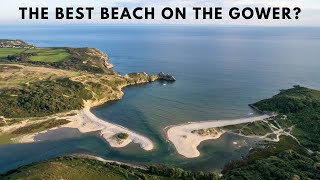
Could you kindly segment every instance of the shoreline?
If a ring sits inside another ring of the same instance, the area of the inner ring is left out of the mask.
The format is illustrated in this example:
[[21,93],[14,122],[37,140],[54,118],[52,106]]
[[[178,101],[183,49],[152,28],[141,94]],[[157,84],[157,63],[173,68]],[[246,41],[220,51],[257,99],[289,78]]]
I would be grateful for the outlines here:
[[272,116],[264,115],[246,118],[242,118],[230,120],[214,120],[195,122],[190,122],[178,125],[173,126],[169,126],[164,129],[169,140],[174,146],[177,152],[181,155],[187,158],[195,158],[201,155],[197,148],[202,141],[213,139],[217,139],[221,137],[225,132],[219,132],[214,136],[211,135],[201,136],[197,134],[194,134],[190,131],[196,130],[221,127],[246,123],[258,121],[261,121]]
[[95,160],[105,163],[114,163],[118,165],[124,165],[129,166],[136,169],[147,170],[148,168],[146,166],[138,165],[133,164],[119,161],[113,160],[109,160],[104,158],[97,155],[87,154],[80,153],[77,153],[73,154],[68,154],[65,156],[76,157],[91,159]]
[[[91,107],[87,106],[81,110],[78,110],[76,115],[68,117],[63,117],[70,122],[64,125],[52,128],[39,132],[31,134],[28,134],[16,137],[14,140],[19,143],[28,143],[37,142],[36,136],[40,134],[44,134],[50,131],[59,129],[66,128],[78,129],[80,133],[84,134],[86,133],[95,132],[99,133],[100,137],[108,143],[112,147],[117,148],[121,148],[126,146],[132,142],[133,143],[139,144],[140,147],[146,151],[150,151],[154,149],[153,142],[148,138],[135,132],[130,130],[127,128],[120,125],[111,123],[107,121],[101,119],[97,117],[90,111]],[[115,136],[120,133],[124,133],[129,134],[127,138],[120,141]]]
[[[154,144],[149,138],[139,134],[127,128],[117,124],[108,122],[107,120],[104,120],[97,117],[91,112],[91,108],[92,108],[108,103],[119,100],[121,100],[124,95],[123,89],[130,86],[139,85],[153,82],[159,79],[151,79],[148,81],[143,80],[137,82],[124,84],[119,87],[119,93],[115,98],[111,99],[106,98],[94,101],[90,100],[84,102],[84,108],[78,111],[76,116],[70,119],[68,118],[71,122],[65,125],[61,126],[62,127],[74,128],[78,129],[82,133],[94,132],[96,131],[100,132],[100,137],[107,141],[111,147],[117,148],[121,148],[126,146],[132,142],[133,143],[139,144],[140,147],[146,151],[150,151],[154,149]],[[124,133],[128,134],[128,138],[124,140],[119,143],[114,137],[116,135],[120,133]],[[125,74],[124,77],[126,77],[129,75]]]
[[[119,92],[115,98],[111,99],[106,98],[94,101],[90,100],[84,102],[84,107],[80,110],[75,110],[64,113],[65,115],[59,118],[64,118],[70,122],[64,125],[52,128],[39,132],[31,134],[28,134],[16,137],[14,140],[19,143],[29,143],[36,142],[35,138],[38,134],[42,134],[52,130],[63,128],[71,128],[78,129],[82,133],[96,132],[100,133],[100,137],[108,142],[111,147],[117,148],[121,148],[126,146],[132,142],[133,143],[139,144],[140,147],[146,151],[150,151],[154,149],[154,144],[149,138],[139,134],[127,128],[117,124],[108,122],[107,120],[104,120],[97,117],[91,112],[91,108],[105,104],[114,101],[121,100],[124,95],[123,89],[130,86],[143,84],[153,82],[158,79],[155,79],[151,81],[143,81],[132,83],[124,84],[119,87]],[[128,138],[120,140],[113,137],[120,133],[124,133],[128,134]],[[76,115],[72,116],[65,116],[67,114],[72,112],[76,112]],[[56,115],[52,115],[49,116],[44,117],[48,119]]]
[[[146,151],[150,151],[154,149],[154,144],[149,138],[139,134],[127,128],[117,124],[108,122],[108,121],[101,119],[97,117],[91,112],[91,108],[92,108],[108,103],[119,100],[121,100],[124,95],[123,89],[127,87],[137,85],[144,84],[156,81],[157,79],[151,81],[143,81],[134,83],[130,83],[123,85],[119,87],[120,92],[116,98],[112,99],[101,99],[97,101],[86,101],[83,109],[79,110],[77,114],[75,119],[70,123],[69,123],[62,127],[77,128],[81,133],[85,133],[97,131],[100,132],[100,137],[107,141],[111,147],[119,148],[124,147],[131,143],[139,144],[140,147]],[[128,138],[124,140],[119,143],[114,137],[116,135],[120,133],[124,133],[128,134]],[[80,115],[80,120],[79,118]]]
[[[109,143],[111,147],[121,148],[126,146],[132,142],[140,145],[141,148],[147,151],[154,149],[153,142],[147,137],[137,133],[123,126],[99,118],[91,112],[91,108],[114,101],[119,100],[124,96],[123,88],[130,86],[144,84],[153,82],[157,80],[175,81],[176,79],[172,76],[161,72],[153,75],[149,75],[144,72],[139,72],[135,73],[132,73],[121,75],[117,73],[109,77],[108,75],[100,79],[92,74],[82,74],[75,76],[69,76],[70,80],[82,83],[83,78],[89,78],[89,80],[93,81],[98,78],[100,84],[102,80],[110,82],[116,81],[118,76],[120,78],[119,82],[114,85],[108,85],[101,87],[106,89],[108,93],[101,94],[96,95],[93,89],[91,89],[93,96],[90,100],[84,100],[81,109],[58,113],[42,117],[41,122],[48,121],[50,118],[63,119],[71,122],[61,125],[40,131],[31,132],[11,137],[8,141],[15,143],[29,143],[39,141],[35,138],[40,134],[44,134],[51,130],[55,130],[63,128],[71,128],[78,129],[81,133],[85,133],[98,131],[100,133],[100,137],[104,139]],[[9,134],[14,130],[28,125],[37,124],[31,120],[38,117],[28,117],[26,118],[22,118],[21,123],[12,126],[7,124],[4,117],[4,121],[7,125],[4,127],[0,127],[0,134]],[[92,49],[98,52],[98,55],[101,55],[100,60],[102,60],[104,65],[107,69],[111,69],[113,65],[109,60],[108,55],[97,49]],[[19,64],[15,66],[33,67],[33,65],[26,66]],[[68,73],[68,70],[58,70],[60,71]],[[53,67],[54,71],[59,71],[54,68]],[[73,115],[68,115],[68,113],[72,113]],[[109,97],[109,93],[111,93]]]
[[[84,133],[96,131],[100,131],[100,136],[106,140],[112,147],[124,147],[132,142],[140,145],[140,147],[147,151],[153,150],[154,146],[151,140],[148,138],[135,132],[128,129],[122,126],[105,121],[97,117],[90,111],[91,107],[86,107],[80,111],[78,115],[79,117],[80,115],[80,126],[76,124],[76,128],[78,128],[80,132]],[[114,136],[119,133],[125,133],[129,135],[128,138],[121,142],[122,143],[117,142],[117,141],[114,137]]]

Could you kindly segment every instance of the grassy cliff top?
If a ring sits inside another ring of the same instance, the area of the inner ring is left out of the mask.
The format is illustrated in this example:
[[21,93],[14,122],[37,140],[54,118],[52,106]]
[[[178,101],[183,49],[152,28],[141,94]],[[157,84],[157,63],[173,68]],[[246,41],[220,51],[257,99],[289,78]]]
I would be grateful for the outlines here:
[[281,90],[279,94],[276,95],[271,98],[260,101],[253,105],[264,111],[271,111],[276,112],[287,115],[289,120],[294,126],[293,135],[298,138],[302,145],[312,150],[319,151],[320,149],[320,91],[304,87],[298,86],[294,86],[293,88],[285,90]]
[[254,104],[257,108],[263,111],[272,111],[280,113],[295,113],[303,111],[310,108],[312,109],[316,109],[320,107],[320,91],[304,87],[299,86],[297,85],[290,89],[284,90],[280,90],[280,93],[268,99],[262,100]]
[[[227,164],[223,171],[225,179],[319,179],[320,177],[320,121],[320,91],[300,86],[296,86],[286,90],[280,90],[280,93],[268,99],[262,100],[252,105],[263,111],[274,112],[280,113],[279,117],[287,117],[285,118],[277,118],[267,122],[284,127],[293,127],[290,133],[294,138],[287,136],[280,136],[280,141],[276,143],[267,143],[264,147],[251,150],[248,156],[238,161]],[[257,134],[261,133],[268,129],[262,126],[264,122],[256,122],[252,127],[246,126],[245,130],[242,125],[234,126],[231,129],[239,129],[250,133]]]
[[21,48],[30,49],[35,48],[35,46],[31,44],[25,42],[21,40],[14,40],[4,39],[0,39],[0,48]]
[[112,64],[109,62],[108,55],[101,51],[95,48],[81,48],[61,47],[49,48],[51,47],[43,48],[39,48],[22,41],[18,40],[0,40],[0,62],[6,63],[10,63],[29,64],[48,67],[55,68],[78,71],[88,72],[93,73],[110,74],[114,74],[112,69]]

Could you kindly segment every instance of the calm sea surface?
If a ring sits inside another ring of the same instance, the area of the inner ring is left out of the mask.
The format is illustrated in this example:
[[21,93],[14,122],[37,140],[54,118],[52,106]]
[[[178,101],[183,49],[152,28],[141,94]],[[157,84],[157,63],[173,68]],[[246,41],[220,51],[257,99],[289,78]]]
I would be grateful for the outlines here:
[[[257,140],[243,138],[228,133],[218,140],[208,141],[200,145],[201,157],[194,159],[186,159],[178,155],[172,145],[166,141],[164,130],[166,126],[192,121],[238,118],[252,116],[252,110],[246,105],[268,97],[277,93],[279,89],[288,88],[297,84],[320,89],[320,28],[230,27],[164,26],[37,26],[6,27],[2,26],[0,30],[0,39],[21,39],[39,46],[57,46],[96,47],[107,53],[115,66],[115,70],[123,74],[130,72],[143,71],[151,74],[163,71],[174,75],[177,79],[175,83],[159,82],[125,88],[125,95],[122,100],[97,107],[91,110],[100,118],[122,125],[151,138],[156,143],[156,150],[149,152],[142,151],[137,145],[132,144],[122,149],[114,149],[94,134],[80,135],[74,131],[74,138],[29,144],[0,145],[0,172],[28,163],[70,153],[92,153],[111,159],[144,164],[154,164],[163,163],[195,170],[211,170],[222,167],[225,163],[245,155]],[[72,137],[72,133],[68,133],[68,137]],[[234,145],[235,140],[238,144]]]

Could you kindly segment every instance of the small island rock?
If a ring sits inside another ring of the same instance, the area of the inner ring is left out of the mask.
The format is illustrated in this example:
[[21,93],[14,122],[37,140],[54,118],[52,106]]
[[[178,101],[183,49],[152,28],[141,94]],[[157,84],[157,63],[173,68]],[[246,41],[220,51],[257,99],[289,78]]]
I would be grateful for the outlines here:
[[162,80],[171,81],[176,81],[175,77],[171,75],[163,73],[164,72],[160,72],[158,75],[158,79]]

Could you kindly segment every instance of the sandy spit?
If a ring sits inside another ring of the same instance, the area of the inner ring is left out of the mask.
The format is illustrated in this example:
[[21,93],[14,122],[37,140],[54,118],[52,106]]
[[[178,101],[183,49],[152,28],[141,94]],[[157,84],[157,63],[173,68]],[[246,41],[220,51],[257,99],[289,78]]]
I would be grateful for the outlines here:
[[[86,106],[84,109],[77,111],[77,115],[62,117],[71,122],[70,123],[57,127],[49,129],[36,133],[28,134],[21,136],[19,136],[13,139],[15,142],[22,143],[27,143],[36,142],[35,138],[38,134],[42,134],[47,132],[51,130],[62,128],[73,128],[77,129],[82,133],[99,132],[101,137],[107,141],[110,145],[110,146],[118,148],[124,147],[131,143],[131,142],[139,144],[144,150],[149,151],[154,148],[152,141],[148,138],[119,125],[114,124],[103,120],[95,116],[90,110],[91,106]],[[9,132],[13,129],[17,128],[22,127],[26,124],[26,121],[18,125],[10,126],[4,128],[0,128],[1,132]],[[116,135],[120,133],[124,133],[128,134],[128,138],[124,140],[119,141],[119,139],[115,138],[115,134]]]
[[[78,114],[68,119],[72,121],[72,122],[61,127],[77,128],[80,132],[85,133],[97,131],[100,131],[100,136],[106,140],[113,147],[124,147],[130,143],[132,142],[140,145],[140,147],[147,151],[153,150],[154,146],[152,142],[149,138],[143,136],[126,128],[103,120],[97,117],[90,111],[90,107],[85,107],[84,109],[80,110]],[[114,136],[119,133],[125,133],[129,135],[128,138],[120,142],[115,138],[114,137]]]
[[175,147],[178,153],[188,158],[194,158],[200,156],[200,153],[197,148],[201,142],[206,140],[213,139],[218,139],[223,133],[222,131],[215,136],[210,135],[204,136],[199,136],[201,135],[191,133],[191,131],[196,130],[211,128],[228,126],[229,125],[233,125],[252,122],[261,121],[270,117],[269,115],[262,115],[260,116],[252,117],[239,119],[229,120],[216,120],[197,122],[192,122],[184,124],[173,126],[168,127],[166,132],[168,138],[172,143]]

